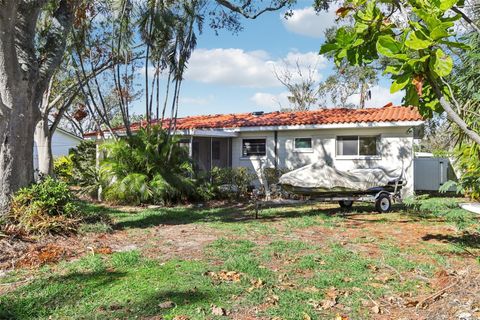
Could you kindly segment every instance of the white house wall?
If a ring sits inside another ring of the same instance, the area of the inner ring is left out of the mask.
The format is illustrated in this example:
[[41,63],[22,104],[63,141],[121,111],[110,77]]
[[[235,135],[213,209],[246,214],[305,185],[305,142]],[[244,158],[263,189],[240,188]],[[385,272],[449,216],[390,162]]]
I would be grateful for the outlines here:
[[[404,194],[413,194],[413,132],[407,127],[390,127],[385,128],[328,129],[308,130],[277,131],[278,148],[278,167],[292,170],[321,160],[325,160],[341,170],[370,167],[383,167],[387,169],[394,169],[403,168],[407,183]],[[273,131],[266,132],[241,132],[238,137],[232,139],[232,167],[247,167],[256,171],[261,180],[260,168],[273,168],[275,164],[275,155],[274,151],[275,135]],[[336,156],[336,136],[344,136],[348,135],[380,135],[380,155],[376,157],[351,157],[344,159]],[[266,138],[267,157],[242,157],[242,142],[243,138]],[[294,149],[294,138],[302,138],[305,137],[312,137],[312,151],[306,152],[299,152]]]
[[[53,157],[56,158],[69,154],[69,150],[79,145],[81,141],[81,139],[72,136],[68,134],[62,133],[64,132],[58,130],[54,132],[52,139],[52,149]],[[38,146],[34,143],[34,169],[38,168],[38,148],[46,148],[46,146]]]

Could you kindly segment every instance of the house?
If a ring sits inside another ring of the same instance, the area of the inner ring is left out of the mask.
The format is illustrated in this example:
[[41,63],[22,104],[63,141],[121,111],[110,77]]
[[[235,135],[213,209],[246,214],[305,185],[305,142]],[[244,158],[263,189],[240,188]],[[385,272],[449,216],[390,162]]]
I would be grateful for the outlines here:
[[[68,155],[70,149],[77,147],[83,139],[69,132],[59,128],[57,128],[53,134],[52,139],[52,150],[53,158],[57,158],[61,156]],[[38,168],[38,161],[39,148],[46,148],[46,146],[38,146],[35,142],[34,147],[34,169]]]
[[[415,129],[423,124],[423,119],[415,107],[400,107],[389,104],[381,108],[357,109],[336,108],[297,112],[255,112],[251,113],[192,116],[177,119],[177,133],[183,137],[181,141],[189,148],[189,154],[200,169],[209,170],[214,167],[247,167],[255,171],[262,181],[262,168],[278,168],[295,169],[320,160],[324,160],[341,170],[347,170],[355,168],[382,167],[393,169],[403,168],[407,184],[404,190],[405,194],[413,194],[413,146]],[[142,123],[136,123],[131,126],[133,132],[141,127]],[[85,137],[95,137],[97,133],[89,133]],[[125,130],[120,128],[119,133]]]

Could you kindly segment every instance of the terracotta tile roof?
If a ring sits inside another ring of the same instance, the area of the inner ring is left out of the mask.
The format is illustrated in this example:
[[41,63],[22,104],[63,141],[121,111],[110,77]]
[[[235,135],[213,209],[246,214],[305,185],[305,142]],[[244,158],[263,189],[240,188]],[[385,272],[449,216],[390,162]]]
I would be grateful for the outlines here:
[[[261,115],[254,115],[250,113],[191,116],[177,119],[177,129],[181,130],[186,129],[199,129],[230,128],[270,126],[303,125],[328,124],[380,122],[415,121],[423,119],[415,107],[405,107],[395,106],[389,104],[381,108],[352,109],[342,108],[319,109],[317,110],[297,112],[275,112],[265,113]],[[132,131],[138,130],[143,124],[139,123],[135,123],[131,125]],[[168,118],[162,126],[168,127]],[[92,135],[92,133],[88,133],[85,135]],[[124,128],[117,128],[121,130]]]

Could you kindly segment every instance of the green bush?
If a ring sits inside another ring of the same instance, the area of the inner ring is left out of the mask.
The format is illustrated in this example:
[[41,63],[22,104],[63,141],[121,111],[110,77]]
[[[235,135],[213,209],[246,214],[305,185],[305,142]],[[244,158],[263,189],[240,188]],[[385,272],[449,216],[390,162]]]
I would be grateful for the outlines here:
[[19,190],[13,197],[10,211],[7,217],[10,223],[17,225],[22,231],[28,234],[67,233],[75,230],[79,221],[79,211],[72,194],[69,189],[66,183],[51,177],[47,177],[40,182]]
[[168,137],[167,133],[159,128],[153,127],[148,131],[143,129],[129,139],[123,139],[107,142],[101,145],[101,149],[105,152],[105,156],[100,165],[100,175],[106,201],[137,205],[142,203],[167,204],[201,199],[201,195],[197,191],[197,182],[193,177],[193,168],[186,149],[178,144],[176,138]]
[[454,164],[460,172],[460,176],[457,181],[448,181],[440,188],[440,192],[448,192],[452,187],[456,188],[457,193],[462,194],[476,200],[480,200],[480,147],[474,144],[465,144],[465,143],[458,146],[455,153],[456,161]]
[[[217,188],[223,185],[233,185],[235,190],[234,194],[237,198],[246,197],[248,194],[248,190],[250,186],[252,186],[253,181],[257,178],[256,174],[252,172],[249,168],[244,167],[228,168],[220,168],[216,167],[212,169],[211,174],[213,183]],[[227,196],[229,195],[221,192],[220,191],[219,196]]]
[[413,213],[426,217],[437,217],[453,224],[460,230],[465,229],[471,225],[474,225],[475,221],[472,214],[460,208],[458,204],[459,200],[454,198],[431,198],[427,195],[420,195],[422,196],[410,197],[404,200],[405,203]]
[[72,155],[71,154],[66,156],[62,156],[54,160],[54,173],[56,177],[65,182],[70,183],[73,181],[73,168],[74,168],[72,159]]
[[94,141],[84,140],[75,148],[70,151],[70,155],[72,162],[73,169],[72,170],[72,178],[71,183],[80,187],[80,192],[93,198],[97,195],[97,192],[101,184],[99,172],[96,165],[96,145]]

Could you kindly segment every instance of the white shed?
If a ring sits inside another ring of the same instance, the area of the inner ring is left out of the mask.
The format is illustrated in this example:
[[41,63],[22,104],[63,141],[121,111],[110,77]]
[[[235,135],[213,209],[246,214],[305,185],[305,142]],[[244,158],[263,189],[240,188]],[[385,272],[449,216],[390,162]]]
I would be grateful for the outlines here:
[[[59,128],[57,128],[53,135],[52,140],[52,149],[53,157],[56,158],[69,154],[70,149],[77,147],[83,139],[71,133]],[[46,146],[37,146],[35,142],[34,147],[34,169],[38,169],[38,152],[39,148],[46,148]]]

